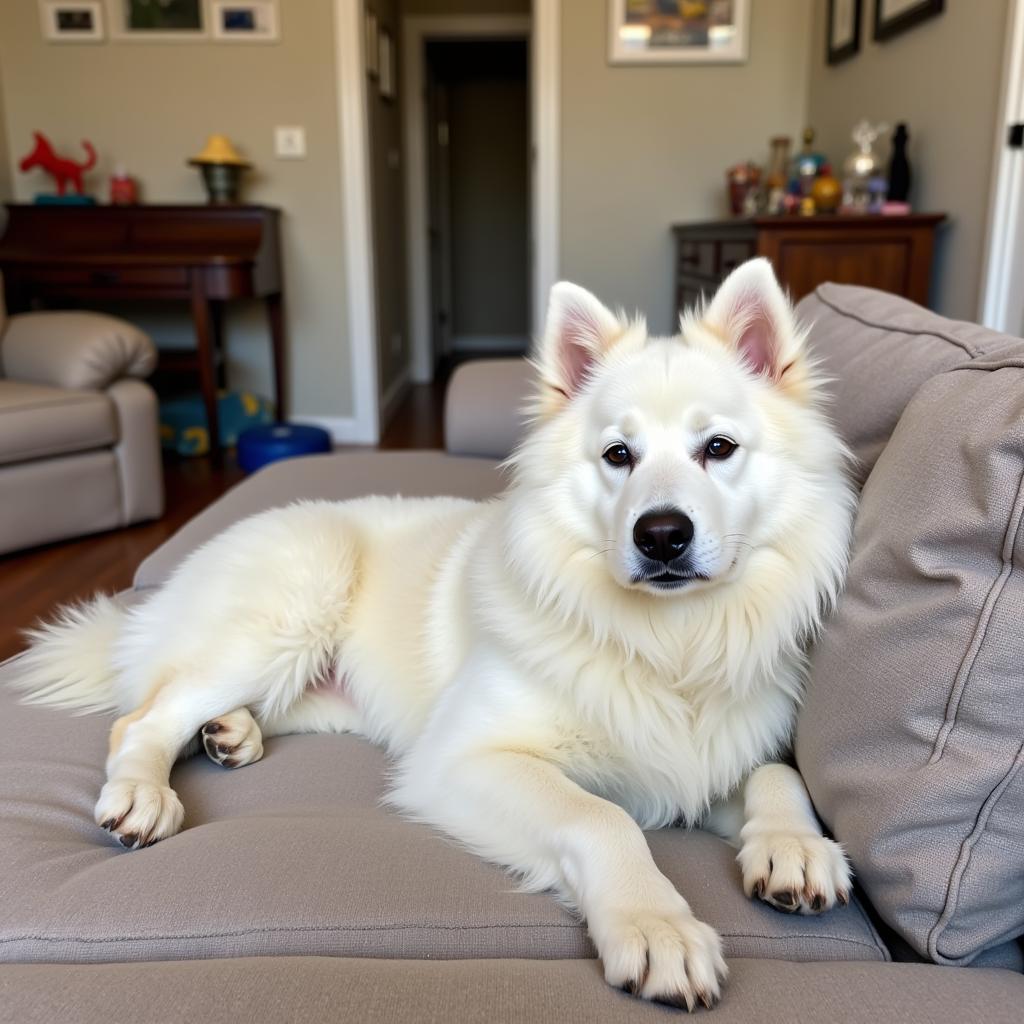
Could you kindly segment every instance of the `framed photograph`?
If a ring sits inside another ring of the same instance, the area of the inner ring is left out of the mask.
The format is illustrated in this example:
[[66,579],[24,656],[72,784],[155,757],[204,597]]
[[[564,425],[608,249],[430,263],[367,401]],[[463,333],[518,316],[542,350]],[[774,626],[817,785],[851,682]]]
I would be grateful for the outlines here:
[[379,41],[377,16],[371,11],[367,11],[365,17],[365,60],[367,74],[372,78],[377,78],[379,65]]
[[211,0],[212,35],[215,39],[246,42],[272,42],[278,40],[278,29],[277,6],[275,0],[251,0],[251,2],[235,2],[235,0]]
[[135,41],[170,40],[192,40],[209,34],[205,16],[205,0],[110,0],[113,8],[111,12],[112,34],[119,39]]
[[378,73],[379,89],[381,97],[387,100],[393,100],[395,96],[395,57],[394,42],[390,32],[384,29],[379,30],[379,62]]
[[882,41],[890,39],[943,12],[946,0],[875,0],[873,35],[874,41]]
[[44,0],[40,4],[40,12],[43,35],[48,41],[65,43],[88,42],[98,42],[104,39],[102,6],[99,0],[88,2],[57,2],[57,0]]
[[862,6],[861,0],[827,0],[828,7],[826,56],[828,65],[836,65],[854,56],[860,50],[860,33]]
[[609,63],[616,64],[736,63],[747,60],[749,27],[749,0],[609,0]]

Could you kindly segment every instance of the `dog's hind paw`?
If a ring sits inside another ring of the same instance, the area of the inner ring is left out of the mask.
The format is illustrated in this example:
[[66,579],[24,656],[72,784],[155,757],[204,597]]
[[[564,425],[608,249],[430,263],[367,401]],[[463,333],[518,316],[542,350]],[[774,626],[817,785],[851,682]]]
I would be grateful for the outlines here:
[[113,779],[104,785],[95,809],[95,820],[103,829],[109,831],[125,849],[139,849],[176,834],[181,829],[185,810],[173,789],[142,780],[126,779]]
[[237,768],[256,762],[263,756],[262,735],[259,726],[247,708],[241,708],[212,720],[204,725],[201,731],[201,738],[205,752],[212,761],[227,768]]
[[817,834],[753,829],[748,826],[744,829],[742,846],[737,858],[742,869],[744,890],[748,897],[755,897],[786,913],[817,914],[830,909],[837,903],[845,905],[850,899],[851,871],[841,847],[833,841]]

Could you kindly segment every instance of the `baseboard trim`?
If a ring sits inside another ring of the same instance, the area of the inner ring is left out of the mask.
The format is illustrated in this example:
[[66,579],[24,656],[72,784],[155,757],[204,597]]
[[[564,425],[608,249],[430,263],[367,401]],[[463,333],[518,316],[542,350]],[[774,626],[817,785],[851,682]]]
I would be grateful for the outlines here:
[[402,401],[406,396],[411,386],[410,367],[405,365],[387,389],[382,397],[381,404],[381,428],[385,429]]

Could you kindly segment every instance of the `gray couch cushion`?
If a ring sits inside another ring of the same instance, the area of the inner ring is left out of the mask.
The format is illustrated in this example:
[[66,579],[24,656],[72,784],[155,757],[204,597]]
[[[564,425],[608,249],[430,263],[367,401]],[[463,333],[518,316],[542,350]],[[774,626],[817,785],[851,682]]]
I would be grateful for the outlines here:
[[[914,396],[863,489],[847,590],[814,653],[811,684],[798,723],[797,758],[818,810],[844,844],[876,910],[922,955],[943,963],[965,963],[1024,932],[1024,528],[1024,341],[1009,355],[1008,338],[976,336],[977,350],[1000,351],[1001,357],[975,355],[966,367],[931,377]],[[1019,949],[1007,947],[1020,964]]]
[[[125,965],[12,965],[0,967],[0,1021],[21,1024],[49,1024],[70,1019],[79,1024],[107,1024],[126,1015],[119,1008],[131,1006],[131,1019],[153,1024],[225,1019],[257,1024],[333,1021],[385,1024],[404,1021],[438,1024],[519,1024],[546,1021],[562,1024],[638,1024],[688,1020],[669,1008],[635,1000],[605,985],[596,962],[581,960],[539,960],[403,961],[317,957],[262,958]],[[937,1021],[1019,1024],[1024,996],[1024,977],[1004,971],[961,971],[933,966],[854,963],[801,964],[735,958],[721,1003],[706,1020],[713,1024],[933,1024]]]
[[1020,349],[1018,340],[970,323],[948,320],[895,295],[861,287],[825,283],[797,305],[799,319],[810,326],[810,344],[825,373],[834,380],[830,388],[835,399],[830,411],[841,433],[858,458],[857,481],[863,483],[888,440],[905,407],[921,385],[935,375],[954,368],[969,365],[978,357],[1011,356]]
[[[462,958],[495,957],[566,958],[594,956],[583,927],[546,894],[518,894],[508,875],[432,831],[380,806],[386,762],[381,752],[356,737],[292,736],[267,740],[262,761],[232,772],[197,757],[176,767],[172,781],[186,805],[185,831],[144,851],[124,852],[92,823],[92,808],[102,781],[109,718],[79,717],[16,705],[2,680],[17,669],[16,659],[0,669],[0,959],[7,962],[89,962],[278,955]],[[722,931],[728,954],[803,960],[884,960],[888,956],[858,904],[815,918],[790,917],[744,898],[733,850],[711,835],[668,829],[650,835],[655,858],[691,901],[696,912]]]

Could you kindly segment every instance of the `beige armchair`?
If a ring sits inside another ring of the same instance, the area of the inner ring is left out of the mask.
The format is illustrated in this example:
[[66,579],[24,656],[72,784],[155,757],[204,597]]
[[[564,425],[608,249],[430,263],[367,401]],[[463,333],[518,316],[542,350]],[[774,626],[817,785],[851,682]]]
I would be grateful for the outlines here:
[[151,373],[158,357],[152,340],[130,324],[109,316],[82,312],[35,312],[5,318],[0,306],[0,554],[35,545],[122,526],[162,515],[164,503],[156,395],[142,379]]

